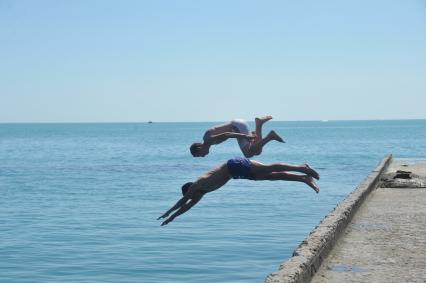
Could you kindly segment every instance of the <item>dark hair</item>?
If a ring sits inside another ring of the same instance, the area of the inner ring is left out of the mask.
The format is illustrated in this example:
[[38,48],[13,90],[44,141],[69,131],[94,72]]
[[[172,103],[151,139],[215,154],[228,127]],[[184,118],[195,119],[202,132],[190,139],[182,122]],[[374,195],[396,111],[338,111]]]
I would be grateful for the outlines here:
[[194,142],[196,143],[193,143],[189,149],[191,152],[192,156],[198,156],[202,147],[203,147],[203,144],[199,142]]
[[193,183],[194,182],[187,182],[189,183],[185,183],[181,188],[183,196],[185,196],[185,195],[187,192],[189,188]]
[[202,143],[193,143],[190,148],[190,151],[193,156],[196,156],[199,152],[201,149],[203,145]]

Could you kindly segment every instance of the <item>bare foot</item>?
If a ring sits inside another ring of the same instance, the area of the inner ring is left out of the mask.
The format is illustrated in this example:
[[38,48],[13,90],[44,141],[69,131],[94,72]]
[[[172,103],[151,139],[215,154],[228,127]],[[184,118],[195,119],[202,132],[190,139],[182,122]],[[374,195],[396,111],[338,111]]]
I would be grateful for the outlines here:
[[305,164],[306,171],[305,173],[309,175],[318,180],[320,179],[320,177],[318,173],[307,164]]
[[319,187],[311,176],[305,176],[304,181],[307,185],[308,185],[317,193],[319,193],[320,189]]
[[285,143],[285,142],[273,129],[268,135],[271,139],[279,142]]
[[263,124],[264,123],[272,119],[272,116],[268,115],[264,115],[266,116],[256,117],[255,119],[256,127]]

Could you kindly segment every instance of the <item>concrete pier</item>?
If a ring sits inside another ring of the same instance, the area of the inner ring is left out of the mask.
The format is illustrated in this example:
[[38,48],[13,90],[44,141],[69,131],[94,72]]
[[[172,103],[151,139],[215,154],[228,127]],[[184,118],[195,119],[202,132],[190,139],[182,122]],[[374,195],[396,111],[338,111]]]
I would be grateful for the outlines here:
[[[426,162],[412,164],[402,161],[394,160],[384,176],[383,186],[373,191],[351,221],[339,240],[314,277],[311,282],[426,282]],[[397,171],[411,173],[412,178],[406,179],[400,172],[402,178],[394,178]]]
[[391,156],[387,156],[369,176],[341,203],[330,213],[326,216],[294,252],[293,257],[281,265],[278,271],[271,274],[266,278],[265,283],[299,282],[426,282],[426,160],[421,161],[393,160]]

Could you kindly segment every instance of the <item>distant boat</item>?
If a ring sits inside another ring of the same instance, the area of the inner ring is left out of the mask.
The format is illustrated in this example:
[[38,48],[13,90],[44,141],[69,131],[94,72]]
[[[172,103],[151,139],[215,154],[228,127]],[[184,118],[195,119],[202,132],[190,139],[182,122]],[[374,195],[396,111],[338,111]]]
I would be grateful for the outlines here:
[[330,120],[321,120],[321,122],[328,122]]
[[154,123],[152,121],[148,121],[149,125],[150,124]]

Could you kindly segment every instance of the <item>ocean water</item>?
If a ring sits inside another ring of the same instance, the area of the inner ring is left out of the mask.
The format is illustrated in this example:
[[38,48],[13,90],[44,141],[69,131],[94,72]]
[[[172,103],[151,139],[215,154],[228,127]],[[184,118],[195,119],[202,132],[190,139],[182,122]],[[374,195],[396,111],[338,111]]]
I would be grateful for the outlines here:
[[253,159],[266,163],[281,162],[298,164],[307,162],[321,173],[320,194],[316,194],[307,186],[299,183],[237,180],[232,180],[223,188],[205,196],[199,204],[167,226],[161,227],[157,218],[181,197],[180,186],[184,183],[195,179],[205,171],[240,153],[237,143],[232,140],[212,148],[211,154],[204,158],[193,158],[187,149],[191,143],[201,139],[205,129],[215,123],[41,124],[0,124],[0,282],[260,282],[290,256],[295,247],[306,237],[310,230],[370,172],[388,152],[402,158],[426,157],[426,120],[400,121],[267,122],[264,132],[275,128],[285,139],[287,144],[271,143],[264,148],[263,154]]

